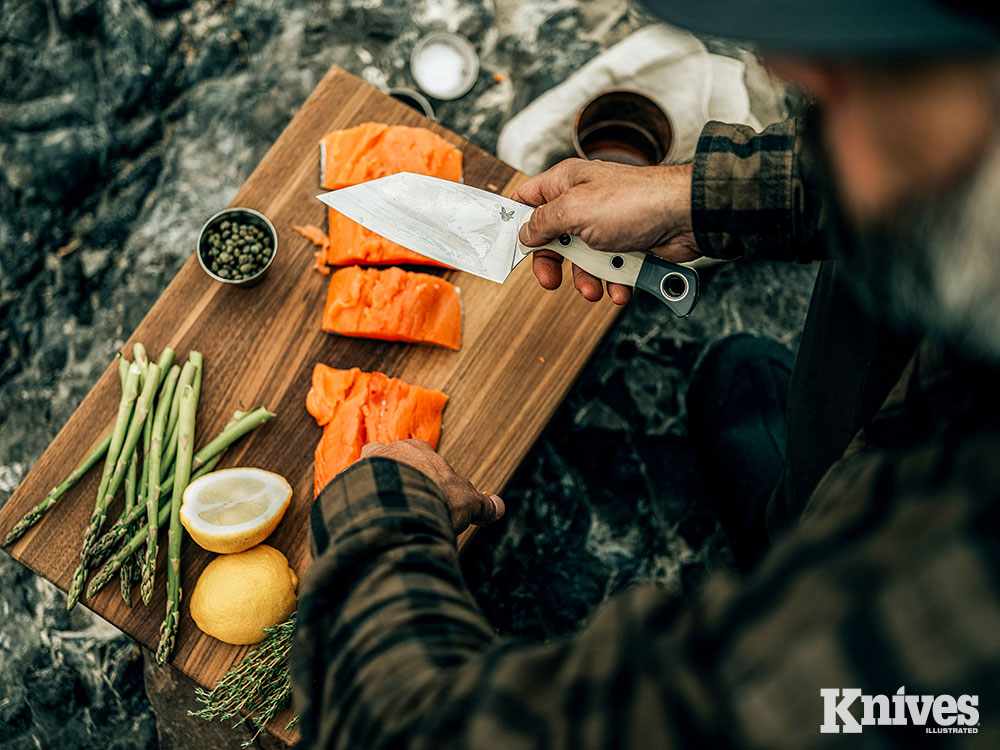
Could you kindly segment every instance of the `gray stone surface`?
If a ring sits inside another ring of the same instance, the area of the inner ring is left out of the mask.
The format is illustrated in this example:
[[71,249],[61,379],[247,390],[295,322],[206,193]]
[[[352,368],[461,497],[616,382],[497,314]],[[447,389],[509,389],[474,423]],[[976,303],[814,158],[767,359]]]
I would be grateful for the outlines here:
[[[436,26],[457,30],[469,37],[481,52],[482,72],[472,92],[458,101],[435,103],[440,122],[489,151],[508,116],[646,20],[630,2],[611,0],[578,4],[569,0],[239,0],[0,0],[0,503],[5,501],[188,255],[203,219],[227,203],[326,69],[335,62],[379,86],[412,85],[407,68],[408,52],[421,33]],[[698,311],[686,322],[668,318],[649,299],[636,301],[607,340],[506,493],[510,520],[481,538],[468,564],[477,596],[501,632],[526,639],[546,638],[572,629],[598,602],[635,579],[656,579],[686,595],[709,568],[726,564],[726,553],[713,519],[701,506],[701,490],[685,441],[682,394],[692,365],[707,342],[729,331],[756,329],[794,345],[812,278],[810,268],[731,265],[713,274]],[[153,748],[157,742],[136,646],[82,609],[67,617],[55,589],[0,554],[0,748]]]

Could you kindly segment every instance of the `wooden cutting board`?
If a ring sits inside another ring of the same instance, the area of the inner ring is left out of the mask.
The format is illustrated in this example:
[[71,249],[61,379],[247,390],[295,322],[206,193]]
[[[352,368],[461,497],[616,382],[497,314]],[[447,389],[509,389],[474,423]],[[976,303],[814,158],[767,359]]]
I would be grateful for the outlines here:
[[[462,289],[465,316],[462,347],[459,353],[431,347],[337,337],[319,329],[328,279],[312,270],[314,246],[290,228],[294,224],[325,225],[326,208],[319,201],[318,139],[328,131],[374,121],[430,128],[463,149],[465,183],[509,195],[526,177],[507,165],[335,66],[328,72],[230,204],[255,208],[271,219],[279,234],[277,255],[263,285],[240,290],[210,280],[192,255],[122,349],[131,360],[132,343],[141,341],[154,359],[165,345],[175,349],[181,362],[191,348],[204,353],[205,374],[198,416],[196,447],[219,432],[235,410],[264,404],[278,416],[232,447],[220,466],[258,466],[287,476],[295,492],[286,516],[268,543],[283,551],[301,578],[308,565],[307,518],[313,497],[313,450],[322,433],[304,407],[314,363],[379,371],[451,395],[444,417],[440,451],[456,470],[485,491],[501,491],[617,315],[610,301],[588,304],[567,284],[557,292],[542,291],[524,262],[503,285],[454,271],[444,274]],[[0,512],[0,535],[62,480],[111,427],[120,393],[118,366],[112,363]],[[99,477],[97,467],[8,552],[65,591],[77,563],[81,537],[91,514]],[[209,688],[247,651],[204,635],[190,619],[186,597],[172,664],[200,684]],[[86,605],[148,648],[155,649],[165,608],[163,557],[151,606],[125,607],[116,580]],[[211,555],[185,539],[182,555],[182,590],[189,594]],[[288,737],[278,725],[271,730]],[[117,518],[117,504],[108,519]]]

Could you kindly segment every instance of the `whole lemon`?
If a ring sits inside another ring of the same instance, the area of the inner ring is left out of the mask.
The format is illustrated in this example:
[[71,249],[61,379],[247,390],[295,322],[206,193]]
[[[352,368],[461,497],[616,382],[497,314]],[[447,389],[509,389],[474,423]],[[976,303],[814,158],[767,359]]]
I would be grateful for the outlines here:
[[198,627],[207,634],[229,644],[244,645],[260,642],[266,636],[261,629],[285,622],[296,608],[296,590],[298,579],[282,552],[267,545],[261,544],[243,552],[219,556],[208,564],[196,583],[190,602],[191,615]]

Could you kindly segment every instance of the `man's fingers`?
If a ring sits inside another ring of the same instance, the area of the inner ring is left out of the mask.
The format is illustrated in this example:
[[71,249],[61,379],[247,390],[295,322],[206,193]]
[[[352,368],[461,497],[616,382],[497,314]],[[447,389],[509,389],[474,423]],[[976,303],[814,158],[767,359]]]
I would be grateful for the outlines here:
[[562,279],[562,256],[550,250],[540,250],[532,253],[532,270],[542,287],[548,290],[555,290],[560,286]]
[[608,295],[616,305],[624,305],[628,303],[632,294],[632,288],[625,285],[608,282],[607,287]]
[[[532,269],[534,274],[542,287],[548,290],[555,290],[561,286],[563,257],[554,251],[546,250],[537,250],[532,255]],[[574,284],[584,297],[590,301],[598,301],[603,294],[601,280],[573,265]],[[607,288],[609,296],[616,305],[625,305],[630,301],[632,294],[632,288],[621,284],[608,283]]]
[[505,504],[499,496],[491,493],[486,493],[486,496],[491,500],[494,507],[494,514],[492,520],[495,521],[503,517],[505,513]]
[[575,286],[585,299],[592,302],[600,300],[603,295],[603,284],[601,280],[573,264],[573,277]]
[[550,200],[549,196],[556,192],[553,176],[547,171],[531,179],[519,186],[511,197],[515,201],[532,206],[538,206]]
[[385,447],[384,443],[377,441],[372,441],[363,446],[361,453],[361,458],[367,458],[373,453]]

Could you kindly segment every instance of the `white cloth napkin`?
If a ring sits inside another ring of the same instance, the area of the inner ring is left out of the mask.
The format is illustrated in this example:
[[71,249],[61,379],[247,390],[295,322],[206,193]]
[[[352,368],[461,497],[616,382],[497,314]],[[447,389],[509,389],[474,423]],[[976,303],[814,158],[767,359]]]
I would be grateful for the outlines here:
[[671,164],[691,161],[701,129],[711,120],[748,124],[758,129],[761,125],[751,112],[749,96],[744,82],[745,64],[739,60],[710,53],[693,34],[660,23],[642,28],[596,57],[558,86],[548,91],[511,119],[501,131],[498,142],[498,157],[529,175],[537,174],[560,159],[574,154],[572,143],[572,124],[577,113],[594,96],[609,89],[626,88],[640,91],[658,103],[669,116],[674,127],[675,141]]

